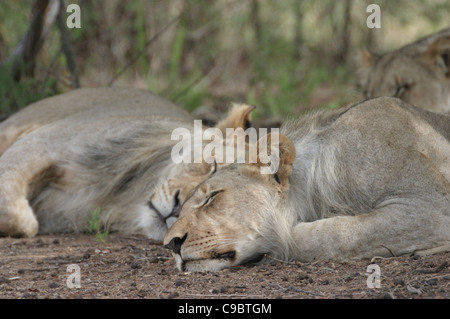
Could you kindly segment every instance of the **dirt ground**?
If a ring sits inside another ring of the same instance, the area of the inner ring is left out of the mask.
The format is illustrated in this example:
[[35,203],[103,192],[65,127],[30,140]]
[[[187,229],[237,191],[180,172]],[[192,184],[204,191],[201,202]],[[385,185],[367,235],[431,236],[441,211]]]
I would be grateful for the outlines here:
[[[450,299],[450,252],[424,257],[397,257],[375,260],[372,265],[369,260],[340,263],[329,261],[319,261],[312,263],[281,262],[274,260],[267,264],[252,266],[240,266],[218,272],[186,273],[176,271],[170,252],[158,243],[142,238],[111,234],[104,245],[94,235],[80,234],[54,234],[25,239],[17,238],[0,238],[0,298],[65,298],[72,299],[110,298],[213,299],[264,299],[268,298],[297,299],[301,298],[328,299],[334,298],[393,299]],[[79,282],[77,282],[77,269],[79,269]]]

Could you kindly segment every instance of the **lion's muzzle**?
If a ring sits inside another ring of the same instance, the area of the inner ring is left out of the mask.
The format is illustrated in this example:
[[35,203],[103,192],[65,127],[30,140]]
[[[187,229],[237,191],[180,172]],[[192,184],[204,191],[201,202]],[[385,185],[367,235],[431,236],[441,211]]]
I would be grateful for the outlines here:
[[173,251],[175,253],[180,255],[181,253],[181,247],[182,245],[185,241],[187,237],[187,232],[182,238],[178,237],[173,237],[168,244],[164,245],[164,247],[169,249]]

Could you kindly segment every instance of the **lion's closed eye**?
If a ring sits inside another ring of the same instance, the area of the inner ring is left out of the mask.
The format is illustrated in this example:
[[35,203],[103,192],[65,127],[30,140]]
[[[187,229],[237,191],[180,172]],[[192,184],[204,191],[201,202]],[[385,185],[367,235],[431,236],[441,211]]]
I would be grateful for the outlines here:
[[216,198],[218,194],[219,194],[224,190],[218,190],[214,191],[209,194],[208,195],[206,199],[200,207],[204,207],[208,205]]
[[397,86],[395,90],[394,96],[400,98],[410,89],[411,84],[405,83]]

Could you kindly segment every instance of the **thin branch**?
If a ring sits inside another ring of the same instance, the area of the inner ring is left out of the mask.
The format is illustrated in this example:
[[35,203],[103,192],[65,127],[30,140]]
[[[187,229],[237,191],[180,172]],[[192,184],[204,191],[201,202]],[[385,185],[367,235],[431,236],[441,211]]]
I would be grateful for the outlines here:
[[180,92],[174,97],[173,102],[175,103],[182,97],[186,94],[195,86],[205,78],[206,76],[205,74],[201,74],[198,76],[188,85]]
[[47,82],[48,79],[51,71],[56,63],[58,58],[61,53],[61,49],[60,48],[56,54],[55,54],[45,72],[43,79],[41,83],[40,90],[40,96],[44,96]]
[[289,261],[278,259],[267,254],[266,254],[263,256],[269,259],[273,260],[277,262],[283,263],[291,265],[298,265],[299,262],[295,261]]
[[65,56],[67,65],[72,77],[72,88],[79,88],[80,86],[79,78],[78,69],[72,48],[69,35],[66,29],[64,18],[64,12],[62,8],[63,6],[60,0],[60,8],[57,16],[56,21],[57,26],[60,33],[61,49]]
[[142,49],[118,72],[114,76],[110,81],[107,86],[111,86],[119,76],[123,73],[133,64],[137,61],[142,54],[144,54],[148,46],[149,46],[155,41],[168,29],[180,19],[181,15],[181,14],[176,17],[160,30],[151,38],[147,41]]
[[152,286],[150,282],[147,283],[149,287],[155,295],[156,295],[157,299],[161,299],[160,293],[154,288]]
[[436,268],[428,269],[420,269],[414,271],[417,273],[421,273],[428,274],[437,273],[441,271],[449,265],[447,261],[445,261],[437,267]]
[[370,263],[374,263],[377,260],[388,260],[396,257],[387,257],[379,256],[375,256],[371,259]]
[[389,251],[392,256],[393,257],[397,257],[390,248],[384,245],[381,245],[382,247]]

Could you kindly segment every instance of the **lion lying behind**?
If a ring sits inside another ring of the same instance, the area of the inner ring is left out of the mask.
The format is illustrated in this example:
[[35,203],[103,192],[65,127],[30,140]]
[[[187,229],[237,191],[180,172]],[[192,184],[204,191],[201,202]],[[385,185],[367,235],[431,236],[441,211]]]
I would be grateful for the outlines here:
[[439,32],[426,37],[392,52],[382,55],[376,55],[365,50],[360,54],[358,73],[360,85],[366,97],[389,96],[397,97],[407,102],[431,111],[440,112],[450,112],[450,27]]
[[[42,100],[27,107],[0,124],[0,234],[18,236],[33,236],[38,233],[53,232],[87,231],[91,212],[101,208],[100,221],[107,230],[127,233],[142,234],[154,239],[162,240],[168,228],[178,216],[180,204],[212,168],[201,165],[175,165],[171,158],[171,150],[176,141],[171,140],[171,133],[174,129],[182,127],[192,130],[194,123],[190,115],[170,102],[147,91],[127,88],[99,88],[95,89],[82,89]],[[252,107],[244,106],[232,109],[228,117],[218,124],[219,129],[230,127],[245,127],[249,120],[248,115]],[[167,182],[173,174],[182,180],[183,187]],[[164,192],[155,192],[156,187]]]
[[244,163],[225,166],[208,176],[182,206],[179,219],[172,225],[164,239],[165,245],[172,250],[178,268],[183,271],[217,270],[236,265],[261,260],[266,254],[275,258],[308,261],[319,259],[346,259],[409,254],[450,248],[450,116],[424,111],[395,98],[381,97],[331,111],[318,113],[285,123],[281,129],[278,148],[271,149],[273,154],[279,153],[279,171],[273,175],[260,174],[261,163]]

